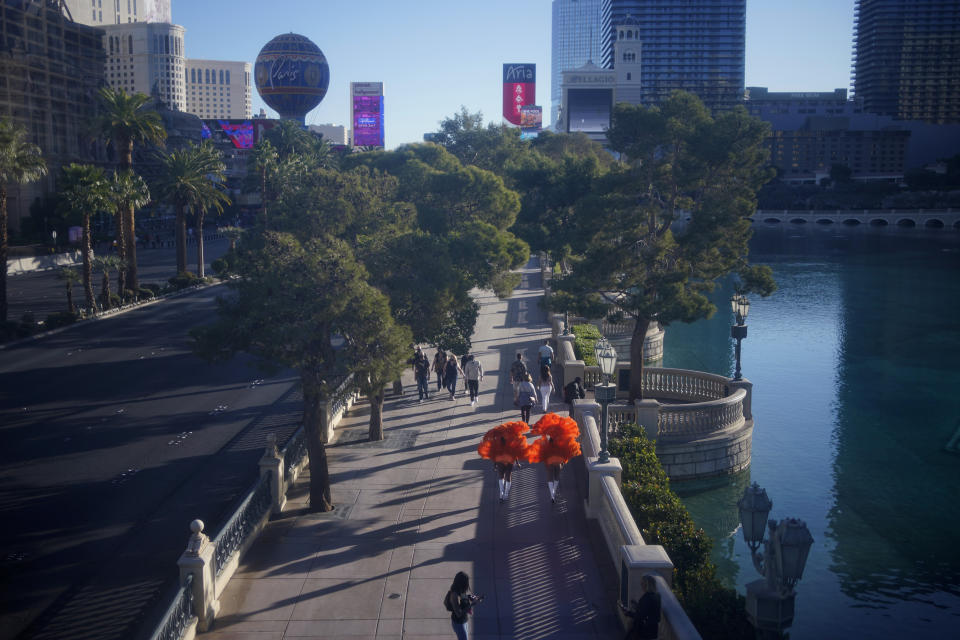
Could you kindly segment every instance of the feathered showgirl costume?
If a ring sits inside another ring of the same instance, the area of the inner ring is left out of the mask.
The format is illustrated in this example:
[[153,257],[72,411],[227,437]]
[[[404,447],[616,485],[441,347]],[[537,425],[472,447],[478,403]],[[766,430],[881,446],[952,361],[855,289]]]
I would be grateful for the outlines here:
[[488,431],[484,436],[477,449],[480,456],[502,464],[511,464],[526,457],[528,446],[525,434],[531,428],[523,421],[515,421],[501,424]]
[[579,434],[579,429],[575,420],[568,417],[563,417],[553,413],[547,413],[533,427],[530,434],[542,436],[527,447],[527,460],[531,463],[542,462],[549,465],[567,463],[571,458],[581,455],[580,445],[577,441]]

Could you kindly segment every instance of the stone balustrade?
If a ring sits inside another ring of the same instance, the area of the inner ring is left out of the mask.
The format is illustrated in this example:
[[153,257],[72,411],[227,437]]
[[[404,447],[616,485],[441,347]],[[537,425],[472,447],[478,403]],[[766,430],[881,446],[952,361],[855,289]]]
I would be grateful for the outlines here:
[[[619,461],[613,457],[608,463],[600,463],[596,457],[600,447],[600,439],[597,421],[600,416],[600,407],[595,403],[577,399],[574,404],[574,414],[581,431],[580,442],[588,472],[587,517],[597,520],[603,535],[606,550],[614,564],[619,568],[619,601],[626,605],[642,596],[641,577],[653,573],[661,599],[661,620],[658,638],[672,640],[697,640],[701,638],[671,590],[673,563],[661,545],[646,545],[620,490],[621,468]],[[628,621],[621,616],[621,621],[628,626]]]
[[743,389],[738,389],[730,396],[711,401],[679,405],[661,405],[659,411],[658,438],[676,438],[685,439],[743,426],[744,422],[743,401],[748,393]]

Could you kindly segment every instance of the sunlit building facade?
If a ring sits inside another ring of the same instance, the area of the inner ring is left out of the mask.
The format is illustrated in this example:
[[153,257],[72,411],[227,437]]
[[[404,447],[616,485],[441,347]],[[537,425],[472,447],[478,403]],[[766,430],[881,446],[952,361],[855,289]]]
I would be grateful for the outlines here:
[[605,3],[609,4],[609,0],[552,0],[552,37],[551,60],[552,79],[551,86],[551,121],[556,127],[562,96],[562,72],[580,68],[588,62],[599,64],[601,59],[604,36],[601,26],[602,9]]

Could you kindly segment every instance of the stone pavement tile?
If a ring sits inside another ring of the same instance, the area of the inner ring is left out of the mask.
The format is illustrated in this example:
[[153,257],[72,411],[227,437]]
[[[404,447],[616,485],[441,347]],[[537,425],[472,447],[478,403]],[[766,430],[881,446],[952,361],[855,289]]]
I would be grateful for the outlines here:
[[208,635],[217,640],[284,640],[286,636],[283,631],[237,631],[233,630],[220,632],[215,630],[203,635]]
[[291,620],[288,624],[285,637],[318,637],[328,638],[334,636],[358,636],[373,637],[377,634],[378,621],[375,617],[371,619],[345,620]]
[[474,541],[481,543],[491,543],[493,536],[493,525],[491,520],[487,518],[481,519],[475,509],[468,510],[462,509],[423,509],[418,518],[418,532],[423,542],[440,543],[452,543]]
[[259,633],[268,634],[278,634],[282,636],[288,624],[288,620],[248,620],[242,615],[225,616],[221,614],[216,618],[213,628],[210,633],[219,635],[218,640],[222,640],[232,634],[255,634]]
[[418,544],[415,550],[411,572],[411,579],[441,578],[451,582],[458,571],[465,571],[472,581],[493,576],[493,553],[491,549],[472,542],[458,544],[423,546]]
[[392,547],[375,544],[359,545],[349,549],[340,549],[322,550],[317,553],[309,569],[308,579],[335,579],[366,578],[386,575],[389,568],[392,551]]
[[243,621],[256,620],[289,620],[305,582],[303,579],[258,578],[254,579],[243,578],[235,575],[230,581],[229,586],[220,597],[221,609],[219,615],[228,618],[233,615],[242,616]]
[[[394,467],[386,469],[376,469],[369,464],[355,468],[349,468],[342,478],[338,477],[336,481],[332,481],[332,485],[336,484],[345,488],[362,488],[368,485],[401,486],[416,481],[421,467],[418,463],[402,467]],[[345,469],[337,467],[337,473],[339,474]]]
[[334,505],[340,505],[355,504],[360,493],[360,489],[356,487],[351,487],[332,484],[331,489],[331,498]]
[[397,523],[399,518],[404,506],[401,502],[394,504],[358,504],[353,507],[350,514],[350,520],[373,520]]
[[[408,616],[404,619],[403,626],[404,638],[418,638],[442,637],[448,640],[454,637],[451,625],[450,613],[442,609],[442,599],[445,593],[445,589],[437,598],[437,606],[439,606],[445,615],[441,617],[429,618],[419,618]],[[445,588],[450,588],[448,583]]]
[[427,620],[432,618],[444,620],[449,624],[449,614],[443,606],[443,599],[449,589],[456,571],[448,576],[440,578],[410,578],[406,600],[404,633],[418,633],[423,631],[409,629],[406,623],[413,619]]
[[262,578],[290,578],[303,579],[309,570],[318,550],[318,544],[311,541],[253,545],[244,558],[235,576],[249,579]]
[[409,586],[409,572],[405,570],[401,570],[396,572],[392,572],[386,579],[383,598],[380,613],[381,622],[396,619],[402,619],[406,608],[408,588]]
[[377,619],[379,615],[380,605],[385,583],[384,577],[347,581],[340,579],[306,579],[301,594],[290,618],[292,620],[358,620]]

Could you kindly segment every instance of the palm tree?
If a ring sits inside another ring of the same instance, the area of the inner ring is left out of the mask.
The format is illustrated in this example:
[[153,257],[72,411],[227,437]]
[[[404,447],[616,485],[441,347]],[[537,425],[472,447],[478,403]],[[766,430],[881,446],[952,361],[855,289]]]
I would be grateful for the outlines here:
[[223,204],[229,204],[230,200],[224,191],[225,167],[220,154],[208,141],[200,145],[190,145],[183,149],[161,154],[162,167],[160,176],[155,185],[159,197],[175,206],[176,216],[177,274],[186,272],[186,209],[191,208],[197,216],[198,276],[204,276],[202,226],[204,213],[212,208],[222,213]]
[[37,180],[46,174],[47,168],[39,147],[27,141],[27,134],[23,128],[13,124],[3,117],[0,121],[0,263],[2,270],[0,281],[0,323],[6,323],[8,314],[7,288],[8,219],[7,206],[7,183],[21,184]]
[[[160,116],[146,107],[151,97],[141,93],[128,94],[121,89],[105,87],[99,91],[99,114],[94,122],[94,130],[100,136],[112,140],[119,159],[118,165],[121,172],[132,172],[134,144],[150,143],[161,144],[167,138]],[[122,223],[118,231],[118,248],[122,240],[126,244],[122,253],[127,262],[126,286],[134,290],[138,289],[134,214],[135,204],[127,201],[121,213]]]
[[78,283],[81,279],[79,272],[75,269],[71,267],[62,267],[57,270],[57,278],[64,281],[66,289],[68,312],[73,315],[76,311],[73,299],[73,286]]
[[[119,289],[121,297],[128,288],[135,292],[138,288],[138,281],[128,282],[129,263],[136,260],[135,254],[129,254],[128,247],[125,241],[126,235],[122,219],[123,213],[129,210],[135,210],[147,205],[150,201],[150,194],[146,183],[143,178],[132,171],[116,171],[112,176],[111,187],[116,207],[115,217],[117,230],[118,258],[128,266],[119,272]],[[134,235],[133,244],[135,250],[136,243]]]
[[82,228],[83,229],[81,250],[83,261],[82,271],[85,296],[88,309],[95,311],[96,307],[92,284],[92,254],[90,226],[91,215],[98,211],[113,211],[114,201],[109,180],[103,170],[98,167],[73,163],[63,169],[64,174],[61,189],[64,203],[72,212],[81,214],[83,219]]
[[279,157],[277,150],[269,139],[262,138],[253,148],[248,158],[248,173],[257,175],[258,181],[258,186],[260,190],[262,217],[265,231],[268,227],[267,207],[268,195],[267,190],[268,176],[275,172]]
[[235,226],[218,227],[218,231],[229,240],[229,250],[234,251],[237,245],[237,241],[240,239],[244,232],[243,228]]
[[125,266],[124,261],[117,256],[111,255],[94,257],[93,262],[93,266],[102,271],[101,292],[101,306],[102,310],[108,310],[112,308],[112,301],[110,281],[110,271],[116,269],[122,274]]

